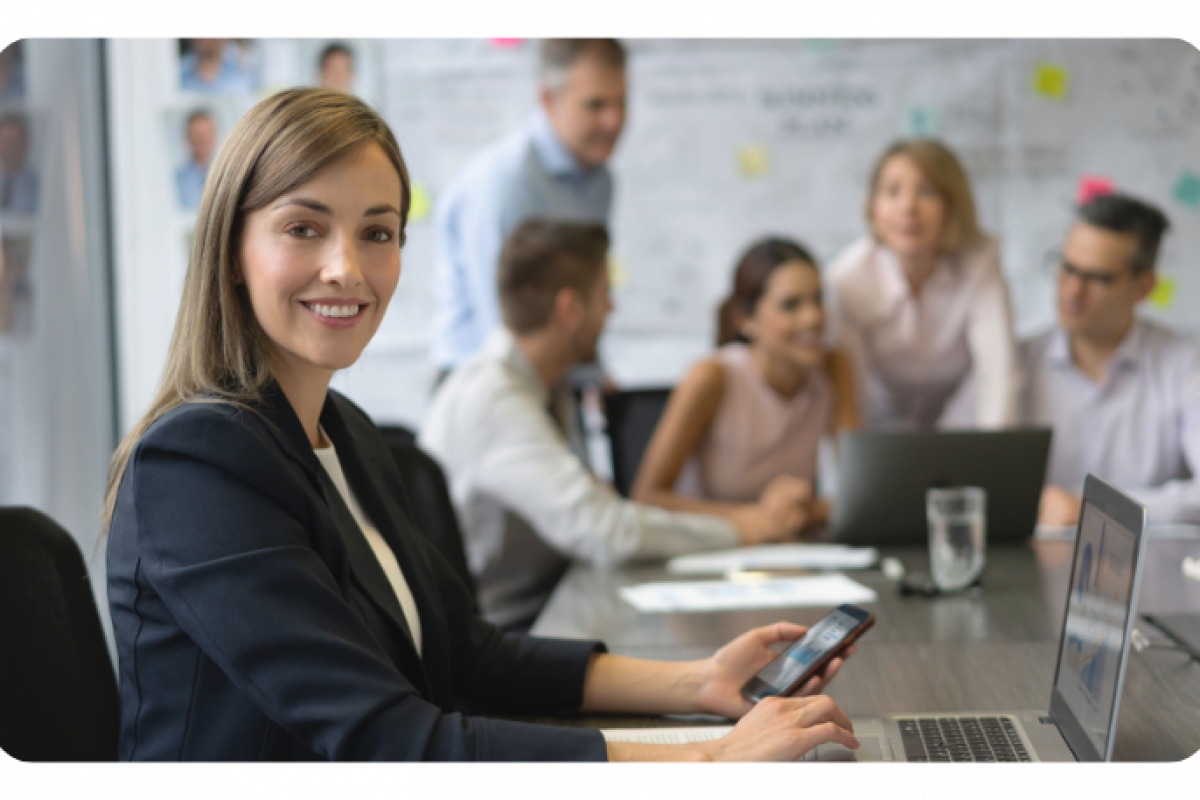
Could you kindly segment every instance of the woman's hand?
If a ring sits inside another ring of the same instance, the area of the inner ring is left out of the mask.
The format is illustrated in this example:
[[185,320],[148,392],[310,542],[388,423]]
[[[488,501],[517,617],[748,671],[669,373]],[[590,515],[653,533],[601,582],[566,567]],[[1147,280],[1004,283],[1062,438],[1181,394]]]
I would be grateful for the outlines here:
[[786,541],[794,538],[806,524],[812,520],[814,509],[813,490],[810,482],[787,476],[779,476],[771,481],[761,494],[757,503],[745,505],[730,515],[731,520],[737,528],[743,545]]
[[759,504],[748,504],[737,509],[729,514],[730,520],[737,529],[741,545],[755,545],[770,542],[782,542],[791,539],[802,524],[788,524],[796,521],[795,516],[789,519],[781,516],[774,509],[766,508]]
[[[792,642],[805,634],[807,627],[785,622],[752,630],[735,639],[705,661],[697,662],[698,696],[699,705],[704,711],[732,718],[739,718],[751,711],[754,704],[741,695],[741,687],[779,654],[768,647],[775,642]],[[794,697],[818,694],[836,674],[846,657],[856,650],[852,644],[841,657],[832,659],[822,672],[811,679],[795,692]]]
[[860,746],[854,735],[852,723],[840,708],[828,697],[823,695],[814,697],[767,698],[759,702],[725,737],[696,745],[701,758],[716,761],[795,761],[817,745],[833,742],[854,750]]
[[811,482],[786,475],[782,475],[773,479],[765,488],[759,498],[759,504],[766,508],[776,511],[781,517],[791,510],[797,508],[805,508],[811,504],[813,497],[813,487]]

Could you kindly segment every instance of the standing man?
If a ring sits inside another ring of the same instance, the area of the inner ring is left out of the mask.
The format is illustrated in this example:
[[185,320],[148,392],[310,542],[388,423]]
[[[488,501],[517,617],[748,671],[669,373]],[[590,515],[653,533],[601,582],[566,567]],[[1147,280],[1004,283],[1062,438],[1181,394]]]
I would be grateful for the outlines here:
[[1043,525],[1071,525],[1077,523],[1084,477],[1091,471],[1122,488],[1147,507],[1151,522],[1200,521],[1200,344],[1136,315],[1136,306],[1149,295],[1156,283],[1155,264],[1161,238],[1170,225],[1159,209],[1126,195],[1099,195],[1080,206],[1061,253],[1057,279],[1058,326],[1023,345],[1024,379],[1020,416],[1025,424],[1051,426],[1055,432],[1039,517]]
[[612,201],[612,178],[606,166],[625,122],[626,93],[625,54],[620,44],[611,39],[549,39],[542,44],[540,67],[540,106],[527,125],[478,154],[441,196],[436,213],[436,302],[432,354],[440,378],[481,348],[489,332],[501,325],[496,294],[496,262],[505,237],[526,218],[543,217],[607,225]]

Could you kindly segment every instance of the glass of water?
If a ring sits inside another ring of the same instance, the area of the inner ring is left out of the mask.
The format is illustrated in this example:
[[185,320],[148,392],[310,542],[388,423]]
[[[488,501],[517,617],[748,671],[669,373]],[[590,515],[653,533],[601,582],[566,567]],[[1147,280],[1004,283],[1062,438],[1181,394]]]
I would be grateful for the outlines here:
[[942,591],[952,591],[966,588],[974,583],[984,569],[986,540],[986,491],[978,487],[956,487],[927,490],[927,513],[932,581]]

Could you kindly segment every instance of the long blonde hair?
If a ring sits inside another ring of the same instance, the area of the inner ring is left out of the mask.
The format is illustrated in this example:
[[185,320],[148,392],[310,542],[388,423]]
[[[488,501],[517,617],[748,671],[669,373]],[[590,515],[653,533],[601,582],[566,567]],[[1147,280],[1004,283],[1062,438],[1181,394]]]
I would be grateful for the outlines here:
[[220,402],[242,405],[262,401],[264,390],[271,380],[266,336],[253,314],[243,287],[236,283],[235,268],[242,225],[247,214],[261,208],[311,178],[316,172],[365,141],[377,142],[397,170],[401,184],[401,246],[410,205],[410,181],[397,141],[381,116],[356,97],[338,91],[305,88],[284,91],[263,100],[240,119],[221,146],[208,173],[199,209],[184,287],[163,376],[150,407],[121,442],[110,461],[101,528],[108,531],[120,486],[134,446],[157,419],[185,403]]
[[892,157],[901,156],[909,158],[929,181],[933,183],[945,202],[946,214],[940,245],[944,252],[952,252],[974,245],[983,235],[978,225],[976,208],[969,178],[960,161],[951,149],[937,139],[906,139],[892,142],[878,158],[872,170],[864,211],[869,226],[874,230],[873,210],[883,168]]

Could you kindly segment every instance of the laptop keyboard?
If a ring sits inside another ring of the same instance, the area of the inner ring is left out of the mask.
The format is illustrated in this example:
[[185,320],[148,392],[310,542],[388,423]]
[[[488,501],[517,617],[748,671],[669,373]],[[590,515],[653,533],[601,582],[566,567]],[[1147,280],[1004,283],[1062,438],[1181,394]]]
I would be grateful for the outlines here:
[[948,717],[942,718],[898,719],[904,749],[909,762],[1030,762],[1031,758],[1023,744],[1012,721],[1005,717]]

